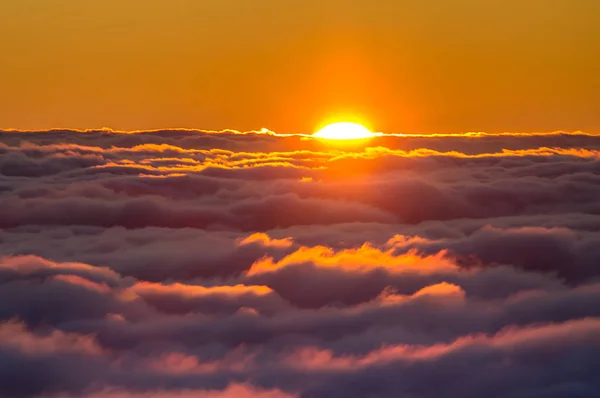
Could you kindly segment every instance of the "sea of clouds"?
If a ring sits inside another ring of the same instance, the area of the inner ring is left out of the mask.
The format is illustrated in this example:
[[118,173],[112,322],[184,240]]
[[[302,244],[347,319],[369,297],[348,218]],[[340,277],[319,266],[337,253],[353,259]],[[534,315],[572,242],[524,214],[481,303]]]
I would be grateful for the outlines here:
[[0,131],[0,396],[54,398],[359,398],[493,398],[596,398],[600,396],[600,148],[600,136],[581,133],[384,136],[357,145],[329,143],[298,135],[176,130],[136,132],[50,130],[41,132]]

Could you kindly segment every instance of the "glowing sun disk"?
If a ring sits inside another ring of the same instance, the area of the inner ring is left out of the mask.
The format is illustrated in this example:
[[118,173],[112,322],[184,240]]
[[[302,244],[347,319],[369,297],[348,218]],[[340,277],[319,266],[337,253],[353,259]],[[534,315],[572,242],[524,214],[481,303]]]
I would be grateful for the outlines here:
[[345,140],[372,138],[375,135],[365,127],[359,124],[350,122],[340,122],[327,125],[314,134],[313,136],[317,138],[340,140]]

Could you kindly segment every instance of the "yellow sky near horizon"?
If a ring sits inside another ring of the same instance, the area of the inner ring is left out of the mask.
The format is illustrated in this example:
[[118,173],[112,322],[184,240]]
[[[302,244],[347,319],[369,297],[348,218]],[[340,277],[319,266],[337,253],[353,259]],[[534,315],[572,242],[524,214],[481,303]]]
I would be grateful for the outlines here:
[[600,131],[600,2],[596,0],[377,0],[296,0],[0,0],[0,128],[41,129],[56,127],[89,128],[106,127],[129,130],[173,127],[246,130],[264,127],[280,132],[311,132],[326,119],[358,114],[378,131],[396,132],[527,131],[571,130]]

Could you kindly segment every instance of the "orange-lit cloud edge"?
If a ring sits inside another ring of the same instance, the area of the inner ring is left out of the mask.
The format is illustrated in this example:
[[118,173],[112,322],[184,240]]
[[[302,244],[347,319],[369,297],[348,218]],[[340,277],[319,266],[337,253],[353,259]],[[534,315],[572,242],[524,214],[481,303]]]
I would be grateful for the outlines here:
[[[74,133],[87,133],[104,132],[114,134],[138,134],[153,133],[171,131],[218,135],[219,134],[248,135],[265,135],[281,137],[296,137],[320,139],[323,138],[314,137],[313,133],[281,133],[273,131],[267,128],[262,128],[258,130],[250,130],[244,131],[233,129],[211,130],[188,128],[165,128],[134,130],[123,130],[106,127],[85,129],[53,127],[48,129],[34,129],[0,128],[0,133],[49,133],[61,131],[66,131]],[[498,132],[494,133],[478,131],[457,132],[447,133],[432,132],[428,133],[396,133],[374,132],[372,138],[385,137],[432,138],[445,137],[464,137],[469,138],[492,137],[498,136],[503,137],[555,136],[565,135],[572,136],[600,136],[600,132],[587,132],[579,130],[571,131],[555,130],[557,131],[523,132]]]

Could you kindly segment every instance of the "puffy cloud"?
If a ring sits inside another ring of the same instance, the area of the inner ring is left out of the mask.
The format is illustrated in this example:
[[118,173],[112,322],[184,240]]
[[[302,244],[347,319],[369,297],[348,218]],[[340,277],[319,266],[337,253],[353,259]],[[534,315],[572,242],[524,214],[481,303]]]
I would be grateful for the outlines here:
[[492,350],[507,351],[508,356],[512,354],[510,351],[545,348],[548,343],[569,344],[597,344],[600,330],[600,319],[594,318],[588,318],[556,325],[549,325],[526,328],[510,328],[502,331],[493,336],[479,335],[461,337],[449,344],[442,344],[430,346],[420,346],[406,345],[385,347],[371,352],[362,357],[348,356],[335,357],[331,351],[323,351],[304,349],[286,360],[293,366],[313,371],[325,371],[330,370],[348,372],[355,372],[363,368],[392,363],[396,361],[410,362],[431,361],[456,354],[461,351],[469,351],[471,347],[483,348]]
[[376,269],[383,269],[391,273],[413,272],[423,274],[427,274],[439,271],[452,271],[456,269],[455,263],[446,259],[446,252],[442,251],[435,255],[423,257],[418,255],[417,251],[412,251],[396,256],[392,254],[392,249],[383,251],[368,244],[364,245],[356,249],[349,249],[336,252],[327,247],[320,246],[312,247],[302,247],[275,263],[271,258],[264,258],[253,264],[248,272],[249,276],[276,271],[297,264],[311,263],[320,268],[329,268],[362,272],[366,272]]
[[[313,394],[319,396],[348,396],[345,394],[364,394],[375,393],[384,396],[392,396],[400,391],[422,394],[426,396],[450,397],[455,396],[473,397],[491,394],[510,396],[521,394],[538,397],[547,396],[566,396],[571,394],[590,398],[599,386],[589,372],[598,362],[596,357],[583,355],[587,347],[598,347],[598,319],[585,319],[556,325],[547,325],[521,329],[508,329],[494,336],[466,336],[451,343],[425,347],[403,346],[386,347],[372,352],[362,357],[335,357],[330,352],[310,350],[301,352],[289,361],[292,365],[316,375],[331,374],[329,384],[323,385],[317,382],[307,389]],[[539,373],[540,367],[553,370],[548,373]],[[578,366],[583,372],[573,371],[572,366]],[[550,360],[554,365],[543,365]]]
[[278,239],[274,239],[270,238],[268,234],[262,233],[254,233],[249,236],[244,238],[240,240],[239,245],[246,245],[255,243],[267,247],[271,246],[276,247],[289,247],[293,245],[293,239],[289,238]]
[[13,320],[0,324],[0,346],[8,348],[16,349],[25,354],[30,355],[49,355],[59,353],[78,353],[86,355],[101,355],[103,351],[96,342],[93,337],[66,333],[56,330],[52,331],[48,336],[37,336],[26,330],[24,325]]
[[[240,384],[232,384],[223,390],[204,390],[200,389],[194,390],[169,390],[146,392],[138,392],[112,388],[107,388],[101,391],[87,393],[85,397],[92,398],[294,398],[298,395],[285,393],[277,389],[269,390],[265,390],[259,389],[250,385]],[[59,395],[45,396],[42,398],[73,398],[72,395]]]
[[188,285],[177,283],[168,285],[144,282],[138,282],[121,293],[124,299],[131,300],[139,297],[150,305],[161,311],[168,313],[179,313],[200,312],[212,314],[225,313],[234,313],[243,308],[249,308],[269,313],[287,308],[287,304],[271,289],[267,286],[253,285],[215,286],[207,287],[195,285]]
[[58,263],[33,255],[25,255],[21,256],[7,257],[0,258],[0,276],[4,276],[4,278],[16,279],[55,276],[69,276],[71,279],[63,278],[61,280],[74,281],[73,277],[81,276],[93,281],[116,282],[121,277],[118,273],[107,267],[99,267],[81,263]]

